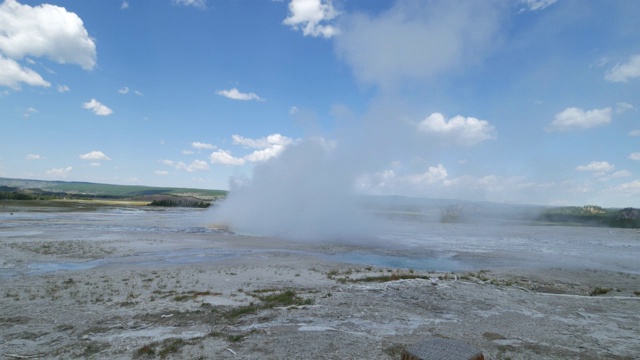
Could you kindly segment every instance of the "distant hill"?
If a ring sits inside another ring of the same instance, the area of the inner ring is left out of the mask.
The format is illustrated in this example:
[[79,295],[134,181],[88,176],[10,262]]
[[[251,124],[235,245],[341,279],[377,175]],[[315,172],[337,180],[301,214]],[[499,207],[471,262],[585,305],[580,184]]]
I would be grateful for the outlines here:
[[20,194],[37,198],[44,197],[100,198],[123,199],[136,199],[152,201],[157,199],[166,200],[168,196],[175,197],[196,199],[200,201],[204,200],[209,202],[217,199],[224,198],[228,192],[224,190],[216,190],[168,187],[157,187],[133,185],[117,185],[86,182],[74,182],[20,179],[7,178],[0,178],[0,192]]

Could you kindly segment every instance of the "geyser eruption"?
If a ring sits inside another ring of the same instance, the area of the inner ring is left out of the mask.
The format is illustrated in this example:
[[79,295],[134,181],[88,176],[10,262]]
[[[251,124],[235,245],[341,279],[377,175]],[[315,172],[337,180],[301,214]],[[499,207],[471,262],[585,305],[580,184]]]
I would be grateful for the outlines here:
[[309,138],[287,147],[279,156],[255,167],[252,178],[241,181],[232,181],[229,197],[213,210],[215,222],[227,225],[231,230],[239,233],[282,237],[305,240],[339,239],[344,241],[360,239],[369,232],[371,223],[366,212],[360,208],[352,190],[356,173],[353,166],[342,160],[336,144],[320,138]]

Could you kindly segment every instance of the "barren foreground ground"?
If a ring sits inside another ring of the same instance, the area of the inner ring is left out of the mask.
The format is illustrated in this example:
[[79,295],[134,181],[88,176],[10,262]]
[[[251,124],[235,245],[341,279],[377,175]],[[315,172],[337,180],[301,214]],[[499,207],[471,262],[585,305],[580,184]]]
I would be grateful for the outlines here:
[[[0,358],[84,358],[127,359],[135,358],[216,359],[399,359],[402,348],[428,336],[460,339],[482,350],[488,359],[635,359],[640,353],[640,282],[638,274],[588,269],[494,269],[445,272],[338,263],[318,255],[356,252],[359,246],[324,243],[296,242],[235,235],[218,232],[123,231],[112,228],[88,230],[70,220],[43,232],[35,220],[16,212],[13,219],[6,213],[0,233]],[[166,255],[180,253],[180,259]]]

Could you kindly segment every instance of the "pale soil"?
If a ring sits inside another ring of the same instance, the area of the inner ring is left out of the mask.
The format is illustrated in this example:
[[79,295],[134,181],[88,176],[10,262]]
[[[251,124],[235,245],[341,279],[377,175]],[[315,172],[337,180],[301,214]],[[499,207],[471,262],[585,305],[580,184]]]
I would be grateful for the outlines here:
[[[354,246],[287,242],[279,240],[219,235],[209,240],[184,242],[172,234],[151,239],[49,239],[26,232],[4,232],[0,239],[0,268],[25,270],[0,278],[0,358],[81,358],[114,359],[146,358],[203,359],[399,359],[402,348],[428,336],[445,337],[464,341],[482,350],[488,359],[637,359],[640,352],[640,285],[639,275],[585,270],[494,270],[486,272],[446,274],[403,270],[402,275],[423,275],[432,279],[409,279],[384,282],[352,281],[363,277],[398,275],[393,269],[333,263],[308,253],[352,251]],[[233,247],[233,256],[207,261],[180,263],[152,261],[158,252],[194,249],[193,257],[204,250],[223,252]],[[265,303],[257,297],[289,291],[309,301],[304,305],[261,308],[234,317],[229,310]],[[84,262],[98,259],[108,260],[92,268],[46,272],[28,271],[24,264],[55,262]],[[613,289],[604,295],[588,296],[597,287]]]

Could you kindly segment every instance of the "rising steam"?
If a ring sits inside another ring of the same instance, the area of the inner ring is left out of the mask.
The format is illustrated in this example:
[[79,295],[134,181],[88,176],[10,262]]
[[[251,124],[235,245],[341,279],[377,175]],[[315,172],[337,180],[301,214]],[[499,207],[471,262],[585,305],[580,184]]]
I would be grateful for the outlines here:
[[307,240],[334,239],[348,240],[362,237],[368,233],[371,225],[364,210],[359,208],[356,200],[351,191],[356,174],[340,160],[340,154],[335,143],[330,143],[318,138],[313,138],[300,141],[290,146],[277,157],[255,167],[252,179],[232,179],[231,190],[227,199],[213,210],[214,222],[222,224],[239,233],[282,237]]

